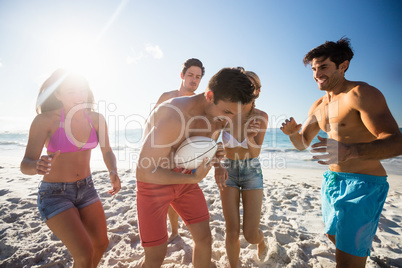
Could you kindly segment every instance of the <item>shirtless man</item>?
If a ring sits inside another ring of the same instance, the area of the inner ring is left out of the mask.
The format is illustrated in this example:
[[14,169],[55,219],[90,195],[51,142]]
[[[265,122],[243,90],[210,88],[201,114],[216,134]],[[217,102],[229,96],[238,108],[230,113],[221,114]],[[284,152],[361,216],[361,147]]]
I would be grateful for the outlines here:
[[163,102],[172,98],[184,96],[192,96],[198,87],[202,77],[204,76],[205,70],[201,61],[195,58],[191,58],[186,61],[183,66],[181,74],[181,80],[180,89],[176,90],[165,92],[161,95],[155,107]]
[[[195,95],[194,91],[195,92],[198,87],[202,77],[204,77],[205,69],[201,61],[192,57],[185,62],[184,61],[181,73],[181,83],[179,89],[163,93],[158,100],[158,101],[154,108],[155,109],[158,105],[167,100],[178,97]],[[168,240],[168,244],[169,243],[175,240],[178,236],[178,226],[179,216],[175,210],[169,205],[168,216],[171,227],[171,234]]]
[[141,267],[160,267],[166,254],[168,237],[167,228],[167,211],[171,204],[186,224],[194,240],[193,259],[194,267],[210,267],[211,261],[211,244],[212,240],[209,224],[209,213],[205,198],[198,184],[208,173],[213,163],[210,159],[205,159],[202,165],[193,173],[175,167],[173,156],[178,147],[187,137],[196,136],[206,136],[217,140],[220,132],[228,120],[240,112],[244,105],[250,103],[253,99],[254,86],[245,74],[236,69],[224,68],[212,77],[205,92],[191,97],[174,98],[159,105],[152,113],[145,127],[143,146],[141,150],[136,171],[137,183],[137,208],[141,242],[145,252],[145,257]]
[[344,75],[349,66],[353,53],[348,39],[343,38],[336,42],[326,42],[307,53],[304,59],[305,65],[310,64],[313,71],[313,76],[320,90],[324,91],[325,95],[316,101],[311,107],[306,121],[303,126],[296,123],[292,117],[282,124],[281,130],[290,137],[292,144],[299,150],[305,150],[321,129],[328,134],[328,139],[318,136],[320,142],[312,145],[312,153],[321,153],[312,157],[321,164],[329,165],[329,170],[324,173],[321,195],[322,203],[322,212],[327,236],[336,246],[336,259],[337,267],[364,267],[369,253],[389,187],[386,172],[379,160],[397,156],[402,154],[402,136],[381,92],[377,89],[363,82],[347,81]]

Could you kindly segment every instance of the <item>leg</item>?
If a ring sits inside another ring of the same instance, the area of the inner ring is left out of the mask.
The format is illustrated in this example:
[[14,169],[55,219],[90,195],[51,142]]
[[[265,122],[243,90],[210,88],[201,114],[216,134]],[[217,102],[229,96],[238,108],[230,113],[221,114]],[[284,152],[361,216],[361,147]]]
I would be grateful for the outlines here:
[[326,235],[329,239],[332,243],[333,242],[334,245],[336,245],[335,235],[331,235],[327,234]]
[[169,206],[168,215],[171,227],[171,234],[168,240],[168,244],[169,243],[175,239],[177,236],[178,238],[178,226],[179,216],[172,206]]
[[212,242],[212,238],[209,224],[209,220],[201,222],[187,225],[189,230],[192,235],[194,241],[193,260],[193,264],[195,268],[204,267],[209,268],[211,263],[211,259],[212,249],[211,250]]
[[77,208],[74,207],[60,213],[46,221],[47,225],[50,229],[63,243],[67,248],[71,254],[74,260],[74,267],[82,267],[84,268],[93,267],[93,248],[90,236],[88,234],[86,229],[82,222]]
[[[331,172],[336,176],[337,190],[342,193],[333,203],[338,214],[336,226],[336,259],[337,267],[365,267],[367,256],[369,253],[383,206],[385,201],[389,186],[385,177],[370,177],[370,175],[341,173]],[[334,242],[334,236],[327,236]]]
[[93,258],[93,264],[95,268],[101,259],[108,246],[109,242],[107,235],[107,231],[106,220],[103,208],[101,201],[97,201],[97,202],[81,209],[79,212],[83,223],[91,239],[94,253]]
[[[356,268],[365,267],[367,257],[361,257],[352,255],[342,251],[337,248],[336,251],[336,260],[337,266],[335,267],[344,268],[348,268],[348,267],[352,268]],[[335,235],[332,235],[326,234],[329,239],[336,245]]]
[[167,242],[166,242],[161,245],[150,247],[144,247],[145,257],[144,261],[141,265],[141,267],[146,268],[151,267],[149,268],[154,268],[161,267],[162,264],[164,260],[167,250]]
[[337,263],[336,267],[339,268],[364,268],[366,263],[367,257],[361,257],[352,255],[342,251],[338,249],[336,249],[336,263]]
[[263,234],[259,227],[260,223],[261,209],[263,197],[263,190],[257,189],[259,190],[248,190],[242,191],[243,209],[243,233],[245,238],[249,243],[254,244],[258,244],[258,254],[259,258],[266,248]]
[[173,186],[168,186],[144,183],[137,181],[137,211],[139,230],[142,245],[144,249],[145,257],[140,267],[160,267],[164,260],[167,249],[167,240],[168,236],[167,227],[167,214],[169,206],[173,199],[173,195],[174,191]]
[[240,248],[239,236],[240,234],[240,214],[239,210],[240,198],[240,189],[233,187],[226,187],[221,193],[222,207],[226,225],[226,237],[225,241],[226,245],[226,250],[229,261],[231,267],[238,267]]

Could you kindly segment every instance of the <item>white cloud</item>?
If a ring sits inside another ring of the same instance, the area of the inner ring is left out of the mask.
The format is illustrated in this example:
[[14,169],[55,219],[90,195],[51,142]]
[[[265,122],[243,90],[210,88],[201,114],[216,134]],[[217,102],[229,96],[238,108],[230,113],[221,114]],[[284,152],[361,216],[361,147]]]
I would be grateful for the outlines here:
[[158,45],[152,45],[148,44],[147,46],[146,44],[146,52],[151,55],[154,59],[162,59],[163,57],[163,52]]
[[4,66],[1,59],[0,60],[0,68],[2,68]]
[[141,50],[143,51],[137,52],[133,49],[135,48],[131,48],[131,54],[127,56],[126,61],[127,64],[135,64],[137,63],[144,58],[146,58],[149,56],[153,58],[154,59],[162,59],[164,55],[162,50],[161,49],[158,45],[146,44],[145,49]]
[[141,51],[138,55],[130,56],[132,55],[127,56],[126,60],[127,64],[135,64],[140,60],[145,57],[147,56],[142,52]]

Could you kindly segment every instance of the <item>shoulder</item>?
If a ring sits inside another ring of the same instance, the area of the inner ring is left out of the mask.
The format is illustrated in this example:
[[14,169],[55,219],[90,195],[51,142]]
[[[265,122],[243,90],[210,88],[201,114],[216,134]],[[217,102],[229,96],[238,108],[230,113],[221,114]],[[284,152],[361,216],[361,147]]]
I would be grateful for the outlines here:
[[265,112],[256,108],[255,108],[254,112],[255,114],[254,116],[256,119],[261,125],[262,129],[267,129],[268,125],[268,114]]
[[185,113],[195,107],[198,103],[196,97],[199,95],[195,95],[193,96],[188,96],[176,97],[172,98],[160,105],[160,107],[163,107],[174,110],[180,110],[181,113]]
[[85,113],[87,113],[91,120],[92,122],[92,120],[96,120],[103,119],[104,121],[104,116],[101,114],[95,111],[88,111]]
[[175,98],[163,103],[157,107],[154,111],[151,119],[155,125],[161,128],[166,128],[170,132],[181,131],[186,125],[188,120],[191,116],[189,112],[194,108],[194,103],[189,99],[192,97],[187,97],[185,98]]
[[30,129],[30,133],[36,135],[42,135],[39,133],[49,133],[47,134],[54,132],[59,127],[60,121],[60,111],[51,111],[40,114],[37,115],[32,122]]
[[268,120],[268,114],[265,112],[259,109],[255,108],[255,116],[259,117],[257,118]]
[[200,105],[202,105],[200,98],[200,94],[198,95],[182,97],[175,98],[165,102],[160,105],[153,111],[152,116],[155,118],[153,119],[158,121],[162,118],[169,120],[177,120],[181,123],[185,123],[190,117],[200,115],[198,113],[200,109]]
[[101,114],[97,112],[93,111],[88,111],[87,113],[93,125],[97,130],[99,126],[99,125],[103,125],[106,124],[106,120],[104,116]]
[[310,108],[309,112],[309,116],[310,115],[314,114],[315,111],[320,108],[323,103],[325,102],[325,97],[326,97],[325,95],[323,96],[314,102]]
[[[175,106],[167,103],[163,103],[152,113],[146,124],[145,137],[147,142],[151,142],[160,145],[165,144],[175,145],[182,137],[185,125],[186,125],[184,117],[179,109]],[[152,141],[148,139],[152,136]]]
[[50,126],[57,122],[57,125],[60,121],[60,111],[54,110],[56,111],[51,111],[39,114],[35,117],[32,123],[32,125],[37,125],[40,127]]
[[363,82],[354,82],[351,89],[350,90],[347,94],[348,101],[350,101],[351,106],[355,105],[359,106],[376,105],[381,105],[382,102],[385,102],[385,99],[381,91],[376,88],[375,87]]
[[175,101],[171,101],[169,102],[165,102],[158,106],[158,109],[154,111],[154,115],[155,119],[159,122],[162,121],[166,121],[173,122],[177,121],[179,122],[184,121],[184,114],[182,106],[180,102],[178,103]]
[[380,90],[379,90],[373,86],[370,85],[364,82],[353,82],[352,86],[351,84],[351,89],[348,93],[351,95],[355,97],[372,97],[383,96],[383,95]]
[[174,90],[166,92],[165,92],[160,96],[158,100],[158,104],[159,104],[168,100],[174,98],[178,96],[178,90]]

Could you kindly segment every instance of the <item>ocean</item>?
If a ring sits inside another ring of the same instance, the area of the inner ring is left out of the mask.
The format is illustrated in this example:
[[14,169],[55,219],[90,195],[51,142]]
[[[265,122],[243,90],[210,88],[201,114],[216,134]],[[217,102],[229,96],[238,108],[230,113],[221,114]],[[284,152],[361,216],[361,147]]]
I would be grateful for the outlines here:
[[[261,163],[264,168],[275,169],[298,168],[319,169],[326,170],[327,166],[318,164],[317,161],[312,159],[313,154],[309,150],[301,151],[295,150],[287,135],[283,134],[281,130],[276,128],[269,128],[266,133],[260,156]],[[134,170],[137,164],[139,154],[141,147],[142,133],[142,129],[126,129],[122,131],[110,131],[109,136],[110,142],[117,159],[119,168],[125,168]],[[16,158],[22,160],[27,142],[28,138],[28,131],[21,131],[9,132],[0,132],[0,153],[4,156]],[[394,158],[383,160],[382,163],[389,174],[395,174],[402,175],[402,155]],[[94,164],[102,166],[102,157],[99,145],[93,152],[91,165]],[[326,133],[321,131],[319,135],[323,137],[327,137]],[[314,138],[313,143],[318,142],[318,138]],[[45,148],[42,153],[46,153]]]

